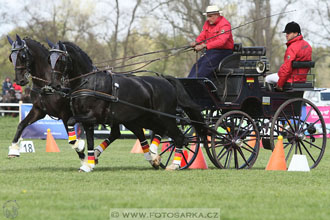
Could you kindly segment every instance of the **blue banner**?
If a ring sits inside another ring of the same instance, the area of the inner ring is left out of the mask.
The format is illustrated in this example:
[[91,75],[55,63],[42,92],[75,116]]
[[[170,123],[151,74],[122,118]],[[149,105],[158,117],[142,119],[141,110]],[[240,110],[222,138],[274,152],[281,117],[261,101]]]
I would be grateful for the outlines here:
[[[43,119],[39,120],[28,126],[24,129],[22,134],[22,138],[31,139],[46,139],[47,135],[47,131],[48,127],[50,129],[52,134],[55,139],[68,139],[68,136],[62,120],[56,120],[52,119],[49,115],[46,115]],[[32,108],[32,104],[22,104],[20,107],[20,120],[23,120],[28,114]]]

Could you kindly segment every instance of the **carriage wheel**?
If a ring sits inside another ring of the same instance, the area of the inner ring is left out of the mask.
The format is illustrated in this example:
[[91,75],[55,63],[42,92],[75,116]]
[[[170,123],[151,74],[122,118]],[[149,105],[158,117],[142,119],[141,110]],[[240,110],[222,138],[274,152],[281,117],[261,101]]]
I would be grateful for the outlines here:
[[221,117],[216,123],[214,128],[217,132],[217,135],[213,134],[211,142],[213,157],[217,163],[219,168],[224,169],[233,168],[238,169],[247,168],[251,168],[255,162],[257,158],[259,151],[259,143],[260,138],[258,129],[252,118],[247,114],[241,111],[230,111],[221,116]]
[[327,137],[326,130],[326,126],[322,115],[318,108],[311,102],[302,98],[297,98],[285,101],[276,112],[273,119],[271,128],[270,139],[272,149],[274,149],[277,138],[281,134],[283,137],[283,144],[287,163],[288,165],[294,154],[302,154],[306,155],[310,168],[315,168],[321,160],[325,150]]
[[[188,125],[180,125],[179,127],[183,134],[185,135],[187,143],[183,148],[182,155],[181,165],[180,169],[185,169],[189,167],[194,161],[197,155],[198,151],[200,147],[201,139],[196,133],[194,127],[195,126],[190,125],[186,124]],[[175,151],[175,147],[174,142],[172,139],[168,138],[168,140],[165,140],[161,142],[160,146],[162,147],[160,155],[162,157],[160,166],[165,169],[169,164],[171,164],[174,158]]]
[[[214,111],[208,110],[206,114],[204,114],[204,118],[206,119],[206,123],[207,123],[209,127],[214,127],[215,122],[220,118],[221,112],[222,111],[216,110]],[[211,144],[211,136],[208,136],[205,140],[203,146],[210,160],[216,167],[220,168],[218,164],[213,157],[212,149]]]

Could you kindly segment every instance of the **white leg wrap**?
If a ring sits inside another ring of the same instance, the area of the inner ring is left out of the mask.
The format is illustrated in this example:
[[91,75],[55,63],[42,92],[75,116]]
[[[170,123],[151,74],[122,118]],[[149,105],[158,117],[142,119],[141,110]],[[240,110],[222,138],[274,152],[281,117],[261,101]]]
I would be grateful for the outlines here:
[[19,147],[19,143],[12,143],[11,147],[10,145],[9,147],[9,151],[8,156],[11,157],[18,157],[20,156]]
[[100,153],[100,155],[103,151],[103,148],[99,145],[93,150],[97,149]]
[[150,152],[146,152],[148,153],[144,153],[144,156],[147,161],[151,161],[152,159]]
[[171,171],[175,170],[179,170],[180,169],[180,165],[173,163],[165,168],[167,169],[165,170]]
[[95,165],[87,163],[85,160],[82,164],[81,168],[80,166],[80,171],[87,172],[91,172],[95,166]]
[[79,139],[74,143],[76,144],[72,145],[72,148],[78,152],[83,152],[85,148],[85,141],[81,139]]
[[152,154],[158,154],[158,148],[155,144],[151,144],[150,146],[150,150]]

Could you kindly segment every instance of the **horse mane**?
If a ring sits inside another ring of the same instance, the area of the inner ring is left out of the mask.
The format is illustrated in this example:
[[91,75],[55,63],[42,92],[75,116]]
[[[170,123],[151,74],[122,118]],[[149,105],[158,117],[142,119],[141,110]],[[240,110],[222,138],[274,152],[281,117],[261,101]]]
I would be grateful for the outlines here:
[[78,53],[82,55],[82,57],[84,60],[89,62],[89,64],[93,66],[93,62],[89,56],[88,56],[86,52],[83,51],[80,47],[75,44],[71,42],[65,41],[67,42],[63,42],[63,45],[64,43],[66,47],[67,46],[71,47]]
[[44,53],[44,57],[47,57],[49,52],[47,48],[44,45],[39,42],[32,39],[28,37],[25,37],[23,40],[27,43],[30,48],[31,48],[31,46],[34,48],[39,48],[42,53]]

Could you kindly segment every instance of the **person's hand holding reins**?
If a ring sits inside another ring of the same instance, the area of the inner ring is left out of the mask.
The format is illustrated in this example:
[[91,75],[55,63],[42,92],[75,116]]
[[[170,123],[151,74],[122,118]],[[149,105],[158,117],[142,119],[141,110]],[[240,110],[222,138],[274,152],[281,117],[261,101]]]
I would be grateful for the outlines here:
[[200,51],[204,48],[206,48],[206,44],[205,43],[201,43],[203,44],[200,44],[194,47],[195,51]]

